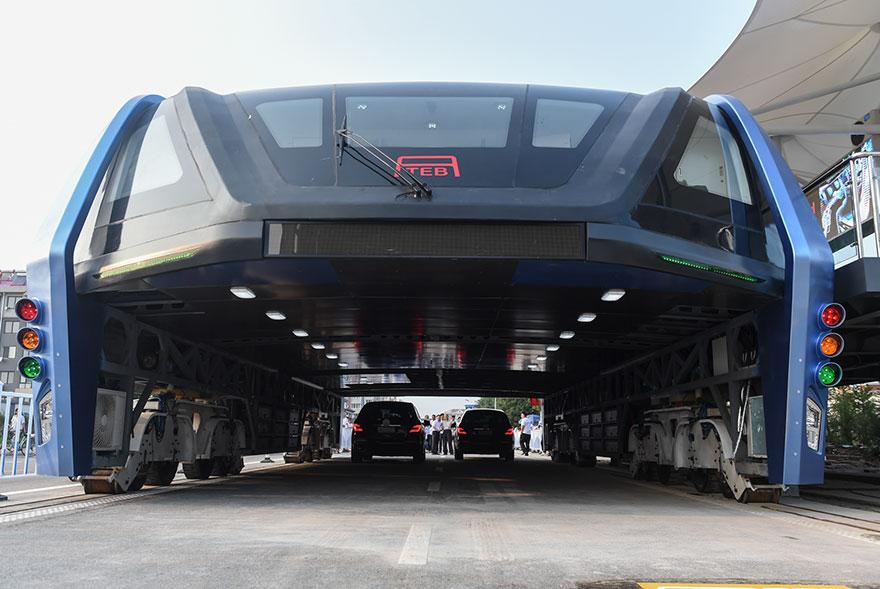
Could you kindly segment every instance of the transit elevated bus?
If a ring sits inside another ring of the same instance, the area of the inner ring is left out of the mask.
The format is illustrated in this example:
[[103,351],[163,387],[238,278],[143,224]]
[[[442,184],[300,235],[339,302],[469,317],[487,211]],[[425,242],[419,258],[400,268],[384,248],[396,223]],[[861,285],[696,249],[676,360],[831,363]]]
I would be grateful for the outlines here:
[[827,387],[841,381],[839,328],[846,310],[833,302],[833,258],[798,184],[745,108],[732,97],[698,99],[677,88],[647,94],[523,85],[407,83],[321,86],[222,94],[191,87],[170,98],[147,96],[132,99],[112,120],[55,226],[43,256],[29,266],[29,324],[35,344],[21,367],[37,384],[39,471],[82,477],[87,491],[118,492],[167,481],[179,462],[195,479],[237,472],[242,452],[295,451],[304,414],[322,414],[334,424],[345,394],[524,395],[545,398],[546,444],[556,458],[591,465],[597,455],[627,461],[636,475],[684,468],[698,481],[718,480],[734,497],[777,496],[783,485],[821,482]]

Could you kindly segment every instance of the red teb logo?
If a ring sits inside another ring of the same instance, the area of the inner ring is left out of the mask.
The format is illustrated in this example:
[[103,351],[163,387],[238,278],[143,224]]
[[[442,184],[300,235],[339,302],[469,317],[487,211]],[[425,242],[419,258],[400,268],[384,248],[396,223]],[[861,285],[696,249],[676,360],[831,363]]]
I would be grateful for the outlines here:
[[450,170],[453,177],[460,177],[460,172],[457,157],[452,155],[424,155],[420,156],[398,156],[397,161],[395,177],[402,168],[414,175],[425,177],[445,177],[450,175]]

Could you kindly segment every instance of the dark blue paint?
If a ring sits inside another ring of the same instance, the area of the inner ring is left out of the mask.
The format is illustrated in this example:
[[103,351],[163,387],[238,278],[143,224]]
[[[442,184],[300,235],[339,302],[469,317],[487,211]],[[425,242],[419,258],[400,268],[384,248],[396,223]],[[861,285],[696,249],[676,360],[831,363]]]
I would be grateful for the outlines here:
[[108,126],[87,164],[55,228],[45,256],[28,265],[28,294],[43,304],[45,316],[42,324],[48,339],[40,355],[46,360],[46,375],[37,392],[37,403],[50,391],[54,396],[53,433],[49,441],[38,446],[37,457],[38,471],[44,475],[81,475],[90,471],[92,464],[92,440],[100,345],[100,306],[77,295],[74,280],[73,254],[76,243],[97,191],[116,151],[133,130],[142,114],[163,99],[158,96],[143,96],[131,100],[125,104]]
[[717,105],[729,118],[744,144],[748,155],[756,169],[761,188],[767,199],[784,249],[786,274],[784,299],[770,305],[759,314],[759,336],[767,436],[770,482],[787,484],[816,484],[824,481],[824,447],[815,452],[807,447],[804,425],[807,395],[812,396],[823,409],[821,442],[825,437],[825,410],[827,406],[827,389],[816,385],[815,370],[819,360],[816,344],[820,332],[817,316],[820,306],[832,300],[834,271],[831,251],[795,178],[782,158],[748,110],[735,98],[713,95],[706,100]]

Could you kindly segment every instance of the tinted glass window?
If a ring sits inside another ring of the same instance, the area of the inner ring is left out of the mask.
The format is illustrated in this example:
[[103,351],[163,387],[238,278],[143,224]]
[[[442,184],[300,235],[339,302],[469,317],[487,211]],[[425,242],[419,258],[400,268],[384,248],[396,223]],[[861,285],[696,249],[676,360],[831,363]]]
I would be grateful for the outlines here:
[[680,186],[691,187],[748,204],[753,204],[745,170],[736,141],[726,126],[722,117],[713,121],[701,115],[697,121],[684,152],[675,169],[673,177]]
[[461,426],[478,427],[510,427],[510,423],[505,413],[490,411],[470,411],[463,414]]
[[759,193],[750,187],[747,161],[723,114],[716,107],[697,101],[691,107],[691,112],[686,117],[659,175],[649,187],[632,217],[641,227],[718,248],[729,249],[738,254],[761,260],[767,260],[766,238],[760,210],[762,200]]
[[165,115],[157,115],[136,130],[120,154],[108,191],[109,202],[137,195],[158,188],[174,184],[182,178],[183,171],[173,145],[167,121]]
[[595,103],[545,99],[537,99],[535,121],[532,142],[533,147],[558,148],[574,148],[578,146],[591,127],[597,120],[604,109],[601,105]]
[[356,422],[363,425],[369,424],[378,425],[405,425],[418,420],[412,405],[394,403],[396,404],[373,404],[365,406],[361,411],[356,419]]
[[304,99],[267,102],[258,105],[256,109],[278,146],[284,148],[318,147],[322,146],[323,132],[322,125],[323,101],[320,97]]
[[451,148],[501,148],[506,147],[514,98],[506,97],[361,97],[346,97],[346,126],[349,130],[362,136],[378,147]]

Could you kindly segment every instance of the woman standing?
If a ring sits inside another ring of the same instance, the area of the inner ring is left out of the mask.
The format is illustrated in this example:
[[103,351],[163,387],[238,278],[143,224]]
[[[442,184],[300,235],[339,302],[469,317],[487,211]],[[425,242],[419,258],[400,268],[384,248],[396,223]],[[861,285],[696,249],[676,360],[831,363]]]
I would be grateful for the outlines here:
[[533,452],[542,453],[542,441],[543,429],[542,424],[539,422],[533,427],[530,442],[530,450]]
[[350,451],[352,436],[352,423],[347,414],[343,418],[341,431],[340,450],[342,452],[346,452]]

